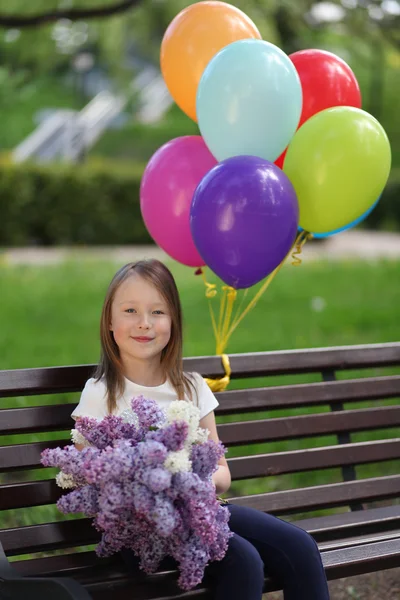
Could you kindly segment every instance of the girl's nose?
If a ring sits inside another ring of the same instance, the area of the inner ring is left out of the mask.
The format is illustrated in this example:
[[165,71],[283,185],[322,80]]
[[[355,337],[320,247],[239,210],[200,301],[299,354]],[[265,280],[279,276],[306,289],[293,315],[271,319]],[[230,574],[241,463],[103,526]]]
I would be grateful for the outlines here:
[[146,315],[141,315],[139,320],[138,327],[141,329],[149,329],[150,325],[150,321],[148,316]]

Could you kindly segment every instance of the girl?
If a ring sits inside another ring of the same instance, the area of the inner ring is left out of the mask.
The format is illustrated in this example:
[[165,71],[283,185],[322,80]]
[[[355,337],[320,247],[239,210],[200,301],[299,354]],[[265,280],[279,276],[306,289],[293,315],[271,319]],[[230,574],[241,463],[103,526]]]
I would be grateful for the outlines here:
[[[101,318],[101,359],[94,377],[88,380],[72,417],[91,416],[100,419],[111,413],[118,415],[130,408],[130,399],[142,395],[157,401],[163,408],[176,399],[196,402],[200,409],[201,427],[208,429],[210,438],[218,442],[214,411],[218,402],[200,375],[183,373],[182,364],[182,320],[180,300],[175,282],[169,270],[157,259],[127,264],[116,273],[107,291]],[[317,545],[311,536],[303,530],[272,516],[250,508],[227,504],[230,515],[229,525],[234,534],[230,540],[227,553],[222,561],[211,563],[205,571],[215,591],[215,600],[261,600],[265,573],[278,579],[284,591],[284,600],[328,600],[329,596],[325,574]],[[231,478],[227,461],[223,456],[213,477],[217,495],[226,492],[230,488]],[[138,561],[131,550],[124,550],[122,555],[130,570],[138,570]]]

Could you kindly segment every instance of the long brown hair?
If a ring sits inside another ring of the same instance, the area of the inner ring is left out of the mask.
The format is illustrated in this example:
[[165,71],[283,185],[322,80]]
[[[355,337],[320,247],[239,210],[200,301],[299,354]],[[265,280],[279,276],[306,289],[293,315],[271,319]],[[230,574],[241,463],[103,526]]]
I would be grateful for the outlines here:
[[117,397],[124,393],[125,384],[119,350],[110,327],[112,304],[116,293],[121,284],[133,275],[138,275],[153,285],[166,301],[171,317],[171,334],[169,342],[163,350],[161,356],[161,363],[165,375],[175,389],[178,399],[183,400],[186,394],[191,400],[195,389],[191,378],[184,374],[182,352],[183,341],[182,330],[182,312],[180,298],[174,278],[169,269],[160,261],[152,259],[129,263],[120,268],[113,278],[108,288],[103,306],[100,323],[101,357],[94,376],[97,381],[104,377],[107,389],[107,407],[110,414],[117,408]]

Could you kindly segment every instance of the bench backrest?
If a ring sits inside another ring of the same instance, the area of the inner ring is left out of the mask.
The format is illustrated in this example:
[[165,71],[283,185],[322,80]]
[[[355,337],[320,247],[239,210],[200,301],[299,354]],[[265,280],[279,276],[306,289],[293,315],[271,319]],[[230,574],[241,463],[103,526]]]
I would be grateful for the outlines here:
[[[399,427],[400,423],[400,343],[376,345],[230,355],[233,389],[217,394],[220,405],[217,410],[220,438],[229,448],[228,458],[233,480],[232,491],[235,501],[278,515],[297,514],[324,509],[350,506],[353,510],[361,509],[364,502],[395,498],[400,492],[400,476],[394,462],[400,459]],[[43,448],[66,445],[73,422],[70,417],[78,393],[92,373],[93,365],[0,371],[0,398],[9,398],[1,403],[0,420],[0,511],[17,510],[0,513],[0,537],[7,554],[13,555],[87,545],[96,541],[98,536],[87,519],[65,520],[53,505],[62,493],[53,480],[54,471],[40,467],[40,455]],[[198,372],[207,377],[223,376],[220,357],[185,358],[185,370]],[[382,375],[382,370],[389,367],[391,373]]]

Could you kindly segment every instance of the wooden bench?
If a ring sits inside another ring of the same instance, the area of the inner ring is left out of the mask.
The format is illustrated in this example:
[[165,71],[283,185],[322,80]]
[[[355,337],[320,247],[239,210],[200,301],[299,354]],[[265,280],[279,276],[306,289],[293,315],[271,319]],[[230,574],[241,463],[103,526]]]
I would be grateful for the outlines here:
[[[327,577],[332,579],[400,566],[400,435],[400,373],[400,342],[378,345],[315,349],[230,355],[233,389],[238,379],[243,387],[218,394],[219,435],[230,450],[228,456],[233,482],[232,502],[251,507],[293,520],[312,534],[320,546]],[[176,572],[166,571],[150,576],[128,576],[119,556],[99,560],[92,550],[76,551],[97,541],[98,535],[88,519],[62,520],[25,526],[17,522],[11,527],[6,513],[1,512],[0,538],[4,551],[0,557],[0,596],[6,598],[109,599],[134,599],[212,598],[206,585],[190,593],[182,593],[176,585]],[[40,453],[46,447],[66,444],[53,433],[71,429],[70,414],[74,405],[61,398],[61,403],[43,404],[43,395],[80,391],[94,366],[71,366],[51,368],[0,371],[0,397],[37,396],[30,407],[12,407],[12,400],[0,413],[0,435],[52,433],[51,441],[15,442],[9,436],[0,448],[0,512],[54,504],[61,494],[53,479],[37,479],[47,472],[40,467]],[[199,372],[208,377],[222,376],[222,366],[218,356],[185,359],[185,369]],[[245,486],[257,484],[264,493],[237,495],[238,480],[249,480]],[[305,478],[313,471],[320,471],[318,485],[310,485]],[[246,380],[262,376],[261,387],[246,388]],[[362,465],[379,464],[378,471],[367,473]],[[266,579],[265,590],[279,589],[276,582]],[[10,564],[5,556],[20,558]],[[392,366],[388,375],[381,370]],[[275,446],[271,451],[266,442]],[[324,514],[314,514],[324,508]],[[336,380],[337,371],[342,379]]]

